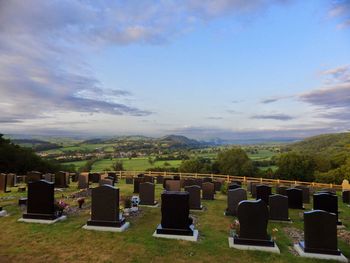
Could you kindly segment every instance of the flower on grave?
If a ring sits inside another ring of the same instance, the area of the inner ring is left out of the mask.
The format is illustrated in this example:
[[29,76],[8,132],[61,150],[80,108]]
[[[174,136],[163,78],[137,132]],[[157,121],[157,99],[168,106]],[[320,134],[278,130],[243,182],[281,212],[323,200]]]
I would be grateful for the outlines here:
[[234,222],[230,224],[230,230],[233,231],[238,235],[239,233],[240,228],[240,224],[238,220],[234,220]]
[[82,206],[85,202],[85,198],[83,197],[81,197],[77,199],[78,204],[80,209],[82,208]]
[[278,231],[278,229],[277,228],[273,228],[272,231],[272,239],[275,240],[276,240],[276,235]]
[[57,202],[56,200],[55,205],[55,209],[58,215],[60,216],[62,215],[64,210],[67,208],[68,208],[68,204],[63,201],[64,200],[60,200]]

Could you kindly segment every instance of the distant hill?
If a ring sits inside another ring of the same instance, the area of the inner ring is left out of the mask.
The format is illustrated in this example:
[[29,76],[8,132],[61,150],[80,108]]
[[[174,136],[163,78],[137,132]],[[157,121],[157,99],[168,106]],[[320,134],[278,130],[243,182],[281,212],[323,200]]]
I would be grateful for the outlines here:
[[291,150],[313,154],[322,154],[329,155],[338,154],[342,152],[350,152],[350,131],[345,133],[327,134],[315,136],[307,138],[302,141],[291,144],[287,146],[287,150]]
[[168,135],[159,139],[160,142],[165,142],[169,143],[173,145],[186,146],[199,146],[203,144],[198,141],[193,139],[190,139],[184,136],[178,135]]
[[62,147],[62,146],[55,143],[53,143],[41,140],[35,139],[13,139],[12,142],[13,143],[21,146],[31,148],[36,151],[43,151],[53,149],[57,149]]

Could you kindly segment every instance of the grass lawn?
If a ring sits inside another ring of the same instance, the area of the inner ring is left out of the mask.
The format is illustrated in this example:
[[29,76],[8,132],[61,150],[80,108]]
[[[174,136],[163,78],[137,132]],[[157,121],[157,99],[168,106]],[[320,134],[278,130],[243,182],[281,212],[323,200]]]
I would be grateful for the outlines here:
[[[302,220],[300,216],[301,210],[290,210],[290,216],[294,224],[269,224],[270,234],[272,228],[277,227],[277,243],[281,251],[280,255],[263,252],[234,250],[228,247],[229,224],[233,221],[233,217],[224,217],[223,212],[226,207],[226,196],[218,193],[215,201],[202,201],[207,210],[203,212],[193,212],[200,237],[199,242],[195,243],[183,241],[160,239],[151,237],[161,218],[160,208],[142,208],[141,216],[127,220],[132,224],[126,232],[120,233],[97,232],[85,230],[81,228],[89,218],[89,208],[90,200],[88,199],[83,210],[74,215],[70,215],[67,220],[53,225],[46,225],[22,223],[17,222],[23,212],[17,205],[19,195],[25,197],[26,193],[17,193],[14,187],[11,193],[0,194],[1,199],[0,203],[11,215],[0,219],[0,262],[7,262],[155,262],[272,262],[329,262],[318,260],[301,258],[292,254],[290,250],[293,242],[281,228],[288,227],[303,228]],[[339,202],[340,218],[350,232],[350,208]],[[133,185],[126,185],[123,180],[119,185],[122,196],[132,196]],[[339,247],[346,256],[350,259],[350,245],[339,239]],[[57,192],[57,197],[67,196],[76,191],[76,184],[71,184],[71,187],[63,192]],[[156,186],[156,196],[158,200],[162,190],[160,185]],[[74,199],[66,199],[73,206],[77,206]],[[310,205],[305,206],[310,209]]]

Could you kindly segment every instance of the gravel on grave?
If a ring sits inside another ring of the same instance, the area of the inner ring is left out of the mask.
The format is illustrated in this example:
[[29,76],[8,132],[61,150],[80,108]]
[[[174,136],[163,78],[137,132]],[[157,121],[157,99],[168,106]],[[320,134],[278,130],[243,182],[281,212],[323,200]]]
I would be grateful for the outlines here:
[[291,251],[289,252],[295,255],[298,255],[298,253],[294,250],[293,245],[304,239],[303,231],[294,227],[284,227],[283,230],[286,234],[292,241],[293,244],[292,246],[288,246],[288,250]]

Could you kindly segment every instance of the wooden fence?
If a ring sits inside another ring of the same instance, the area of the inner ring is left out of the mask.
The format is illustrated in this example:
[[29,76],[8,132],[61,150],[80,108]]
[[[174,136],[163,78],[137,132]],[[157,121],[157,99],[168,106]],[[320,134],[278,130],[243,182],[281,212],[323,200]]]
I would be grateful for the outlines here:
[[342,185],[330,184],[321,183],[313,182],[293,181],[289,180],[273,179],[264,178],[235,176],[229,175],[212,174],[190,173],[161,172],[145,171],[113,171],[118,174],[119,178],[124,178],[128,176],[136,176],[139,174],[143,174],[155,177],[158,176],[170,177],[173,176],[178,176],[181,178],[202,178],[209,177],[213,179],[222,179],[228,182],[235,181],[239,181],[243,183],[251,182],[255,182],[264,184],[275,185],[299,185],[311,187],[316,188],[332,188],[338,190],[342,190]]

